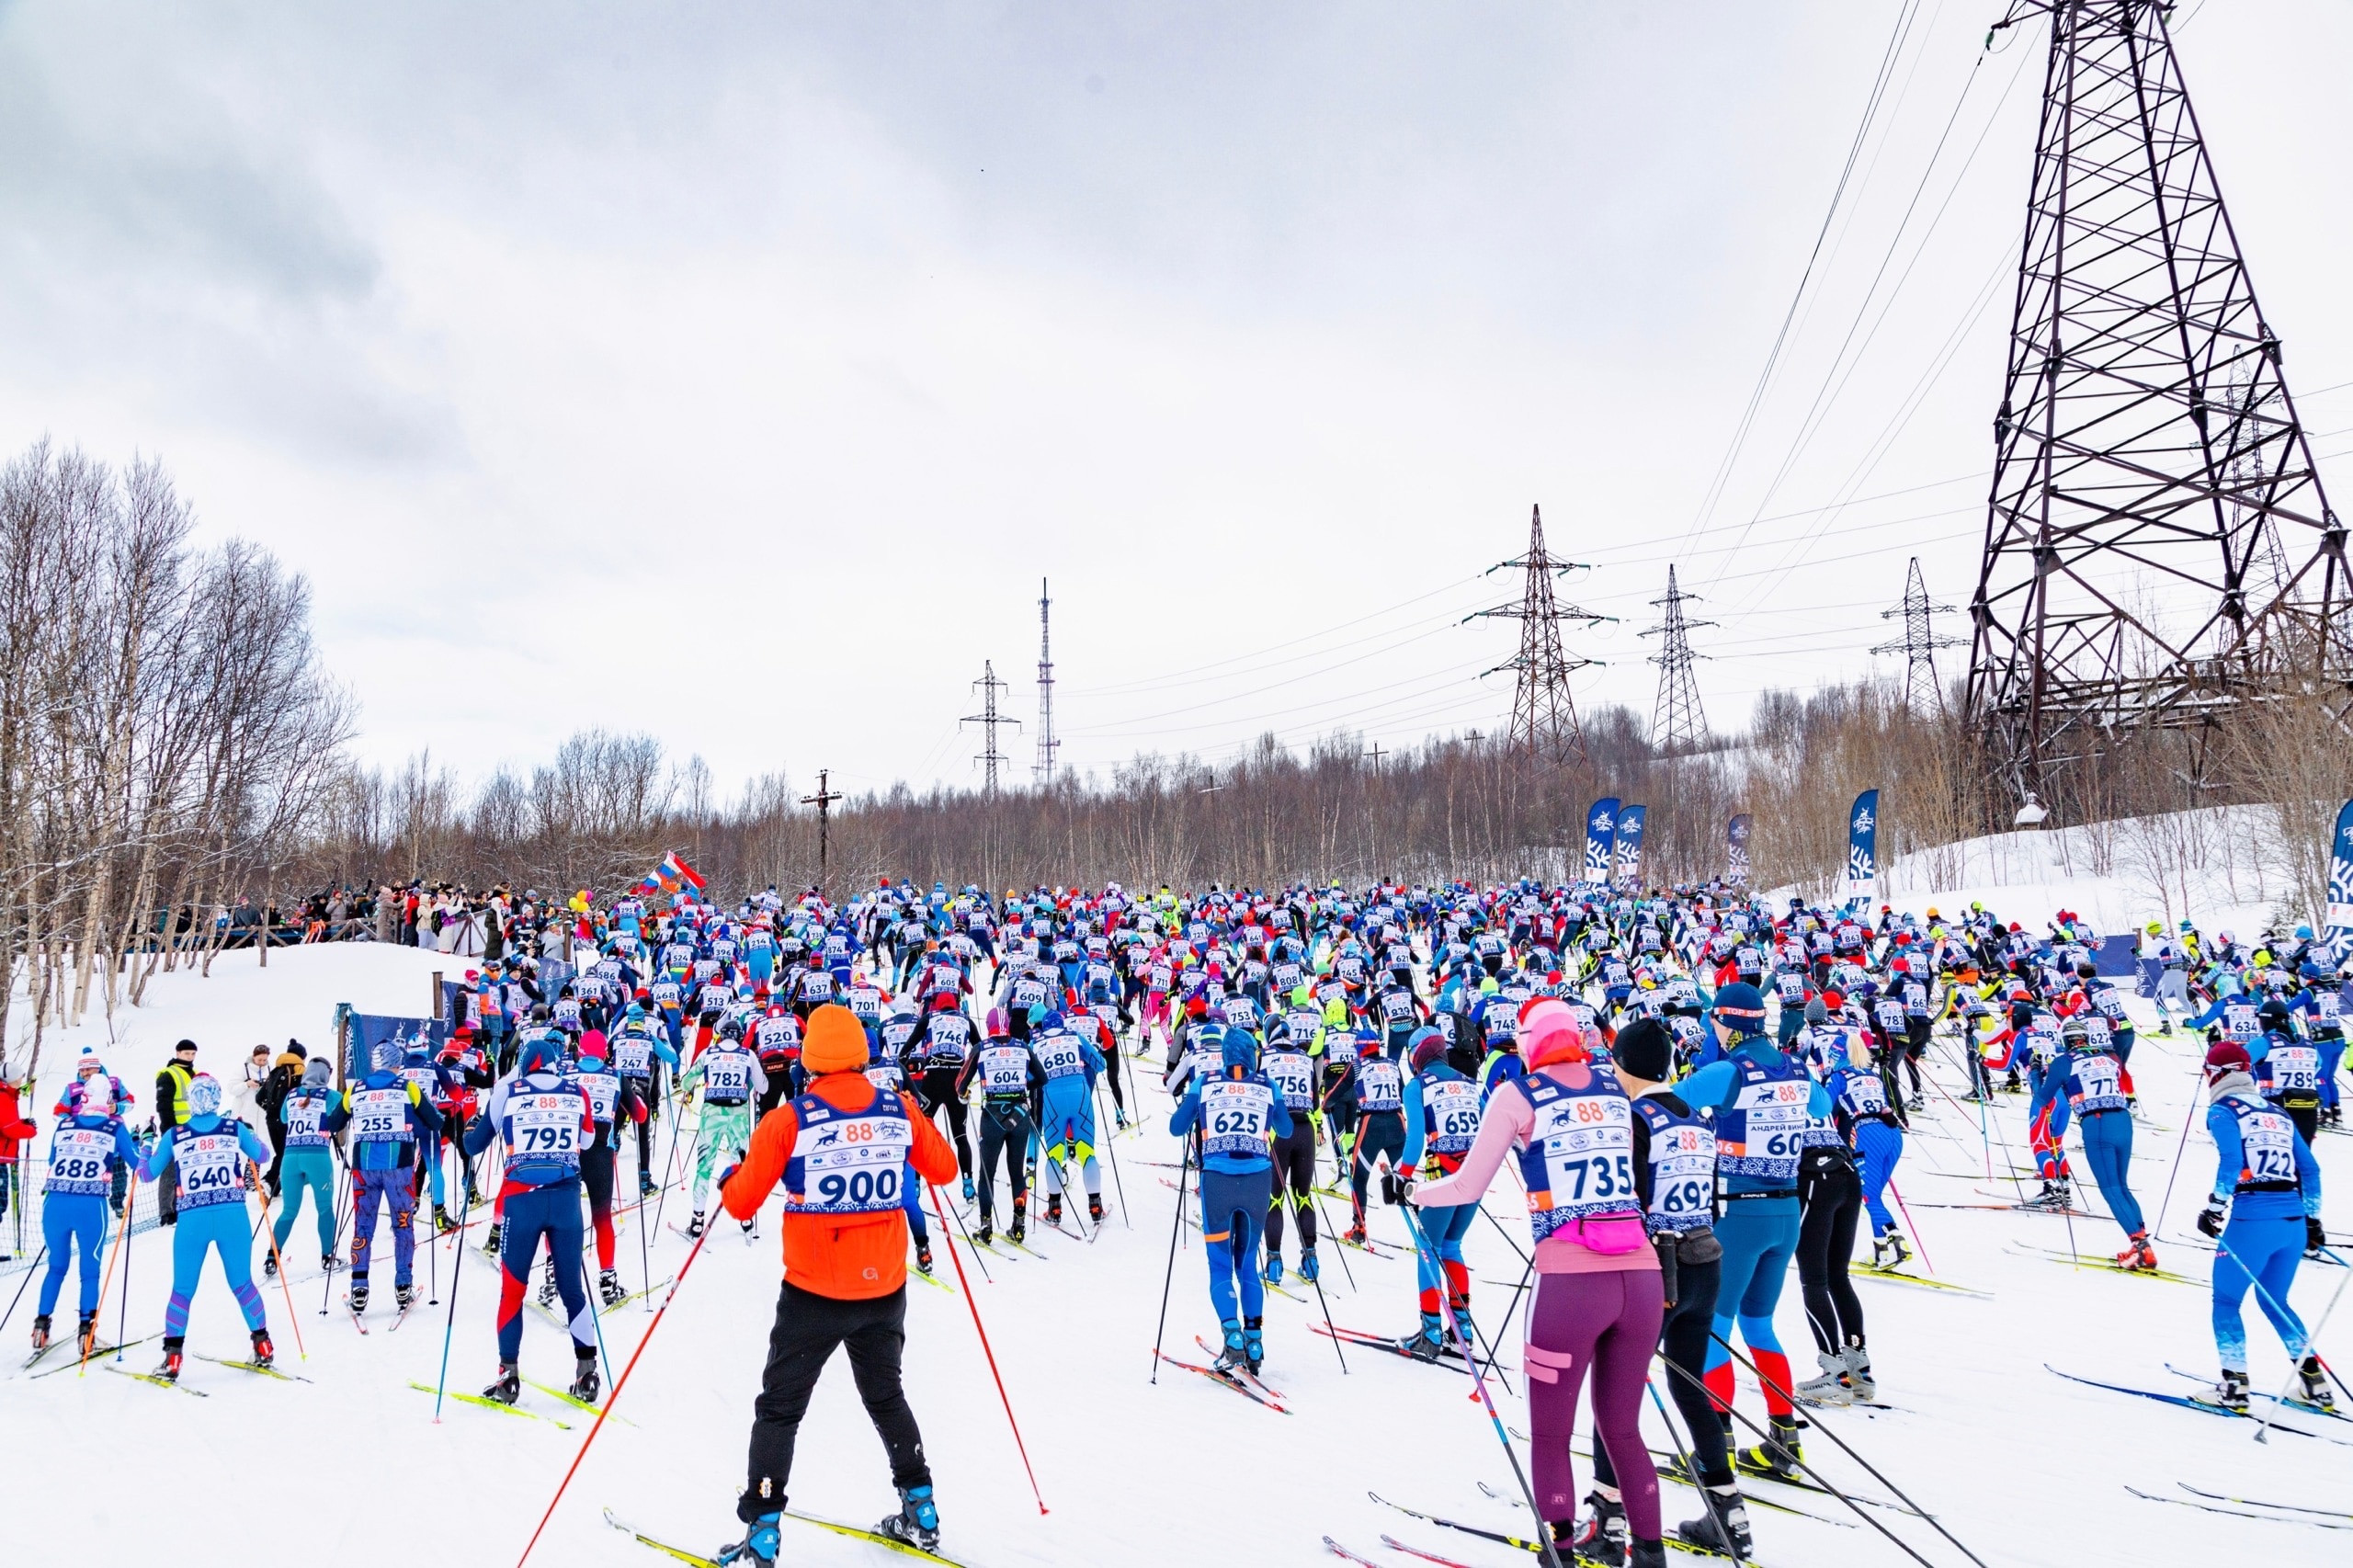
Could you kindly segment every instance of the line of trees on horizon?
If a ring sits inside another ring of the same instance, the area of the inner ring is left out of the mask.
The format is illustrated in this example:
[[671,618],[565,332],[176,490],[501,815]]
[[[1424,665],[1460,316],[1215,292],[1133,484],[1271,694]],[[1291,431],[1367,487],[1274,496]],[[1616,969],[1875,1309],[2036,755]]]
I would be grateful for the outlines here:
[[[720,897],[824,883],[835,896],[884,876],[991,887],[1322,882],[1572,880],[1580,872],[1585,811],[1603,794],[1649,807],[1643,880],[1663,886],[1723,876],[1728,818],[1747,811],[1754,884],[1832,894],[1844,869],[1848,804],[1863,788],[1881,789],[1882,861],[2008,828],[2013,810],[1954,694],[1934,713],[1907,708],[1900,681],[1868,680],[1761,694],[1745,728],[1678,756],[1652,745],[1642,716],[1616,705],[1585,714],[1586,756],[1559,766],[1488,735],[1439,735],[1374,759],[1346,728],[1295,749],[1270,733],[1215,769],[1192,754],[1142,753],[1113,770],[991,795],[972,788],[895,786],[840,799],[823,823],[781,769],[723,799],[701,757],[675,758],[653,735],[591,729],[567,738],[544,765],[472,783],[426,752],[390,770],[354,760],[355,704],[324,672],[312,632],[309,585],[248,542],[195,545],[191,510],[153,460],[112,467],[41,440],[0,469],[0,974],[31,1003],[30,1030],[136,999],[157,969],[209,962],[222,941],[213,915],[244,895],[266,904],[324,887],[424,881],[610,895],[677,849]],[[2116,731],[2075,765],[2052,826],[2154,819],[2223,804],[2269,807],[2307,918],[2325,906],[2331,813],[2353,788],[2353,750],[2340,693],[2279,680],[2221,722],[2191,730]],[[2202,849],[2194,834],[2169,853],[2185,864]]]

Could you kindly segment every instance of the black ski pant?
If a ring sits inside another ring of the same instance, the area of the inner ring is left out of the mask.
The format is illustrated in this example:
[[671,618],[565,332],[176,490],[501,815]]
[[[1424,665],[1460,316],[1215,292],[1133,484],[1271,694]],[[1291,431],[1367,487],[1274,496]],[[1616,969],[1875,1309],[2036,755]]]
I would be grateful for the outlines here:
[[995,1179],[1000,1157],[1004,1159],[1011,1189],[1014,1211],[1018,1214],[1026,1207],[1028,1147],[1034,1130],[1026,1104],[1018,1103],[985,1103],[981,1109],[977,1187],[979,1210],[984,1224],[992,1217]]
[[267,1185],[272,1199],[280,1196],[281,1167],[284,1156],[286,1133],[284,1124],[276,1115],[265,1112],[267,1128],[267,1135],[273,1150],[273,1156],[266,1176]]
[[1121,1059],[1124,1053],[1119,1047],[1115,1040],[1110,1049],[1103,1052],[1105,1070],[1103,1076],[1108,1085],[1113,1103],[1121,1119],[1124,1119],[1124,1096],[1122,1080]]
[[616,1235],[612,1216],[615,1179],[618,1153],[609,1127],[605,1129],[594,1146],[582,1152],[580,1158],[582,1186],[588,1199],[599,1272],[613,1269]]
[[661,1119],[663,1103],[660,1095],[660,1082],[658,1070],[645,1077],[630,1079],[631,1085],[647,1108],[647,1115],[634,1126],[641,1175],[652,1176],[652,1153],[655,1124]]
[[1914,1014],[1906,1017],[1907,1032],[1904,1058],[1909,1076],[1912,1096],[1917,1097],[1924,1094],[1921,1063],[1930,1043],[1933,1020],[1926,1015]]
[[1352,1136],[1356,1131],[1359,1115],[1358,1099],[1352,1086],[1331,1095],[1324,1108],[1324,1120],[1330,1131],[1336,1166],[1345,1166],[1349,1159],[1352,1147]]
[[1368,1185],[1376,1157],[1386,1152],[1393,1166],[1404,1152],[1405,1133],[1401,1111],[1364,1111],[1355,1142],[1355,1153],[1350,1173],[1352,1202],[1356,1224],[1360,1228],[1365,1224]]
[[[1660,1354],[1670,1366],[1665,1381],[1690,1440],[1690,1456],[1703,1485],[1734,1485],[1722,1422],[1702,1381],[1722,1271],[1721,1257],[1703,1264],[1678,1264],[1676,1270],[1677,1298],[1663,1322]],[[1615,1486],[1615,1472],[1597,1430],[1591,1449],[1597,1484]]]
[[857,1391],[889,1454],[893,1485],[903,1489],[931,1484],[920,1431],[902,1387],[901,1366],[904,1345],[905,1290],[904,1284],[886,1297],[839,1301],[802,1290],[789,1281],[782,1283],[750,1437],[747,1485],[738,1503],[738,1517],[748,1523],[784,1507],[798,1430],[822,1371],[836,1347],[847,1346]]
[[973,1174],[972,1153],[968,1134],[966,1105],[956,1090],[957,1067],[950,1065],[926,1069],[915,1083],[915,1092],[926,1117],[935,1119],[941,1108],[947,1109],[961,1175],[969,1181]]
[[1265,1225],[1267,1248],[1270,1255],[1280,1253],[1286,1204],[1294,1209],[1302,1253],[1313,1251],[1317,1239],[1317,1216],[1313,1205],[1316,1134],[1305,1110],[1293,1111],[1293,1131],[1272,1141],[1273,1174],[1269,1210]]
[[2300,1092],[2292,1096],[2284,1096],[2273,1104],[2288,1117],[2309,1146],[2316,1142],[2319,1123],[2320,1103],[2318,1094]]
[[1847,1272],[1862,1204],[1860,1180],[1845,1151],[1809,1150],[1800,1171],[1801,1230],[1796,1256],[1809,1325],[1819,1352],[1828,1355],[1865,1344],[1863,1311]]

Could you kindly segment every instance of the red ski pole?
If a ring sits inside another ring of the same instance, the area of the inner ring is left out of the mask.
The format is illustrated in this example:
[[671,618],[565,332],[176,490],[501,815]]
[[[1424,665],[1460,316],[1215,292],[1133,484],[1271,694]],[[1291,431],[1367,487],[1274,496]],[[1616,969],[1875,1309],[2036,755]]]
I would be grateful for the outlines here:
[[520,1558],[517,1568],[526,1562],[576,1471],[644,1350],[711,1232],[708,1227],[694,1245],[654,1316],[648,1324],[635,1350],[598,1411],[597,1415]]
[[[972,1291],[959,1256],[952,1245],[947,1249],[956,1267],[960,1282],[1003,1404],[1041,1516],[1050,1512],[1042,1498],[1004,1385],[977,1309],[977,1300]],[[944,1235],[947,1221],[938,1185],[926,1184],[930,1188],[935,1211]]]

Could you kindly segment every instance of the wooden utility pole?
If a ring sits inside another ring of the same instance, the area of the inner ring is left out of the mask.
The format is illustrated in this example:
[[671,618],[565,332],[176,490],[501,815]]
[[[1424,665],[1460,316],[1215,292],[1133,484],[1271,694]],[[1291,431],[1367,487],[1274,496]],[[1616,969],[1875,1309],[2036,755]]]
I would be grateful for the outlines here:
[[817,808],[820,828],[820,867],[819,892],[824,892],[828,877],[829,838],[829,811],[832,803],[845,797],[829,790],[829,769],[820,769],[820,789],[814,795],[801,797],[801,803],[813,805]]

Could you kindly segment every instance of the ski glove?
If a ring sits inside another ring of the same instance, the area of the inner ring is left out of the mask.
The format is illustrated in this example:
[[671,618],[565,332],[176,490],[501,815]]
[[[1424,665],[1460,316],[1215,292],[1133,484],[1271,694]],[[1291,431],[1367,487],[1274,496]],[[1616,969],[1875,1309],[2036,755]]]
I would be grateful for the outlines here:
[[2222,1207],[2218,1203],[2210,1203],[2199,1214],[2196,1223],[2200,1232],[2210,1238],[2219,1238],[2223,1228],[2224,1213]]
[[2318,1216],[2307,1215],[2306,1222],[2307,1250],[2318,1252],[2328,1244],[2325,1225]]

